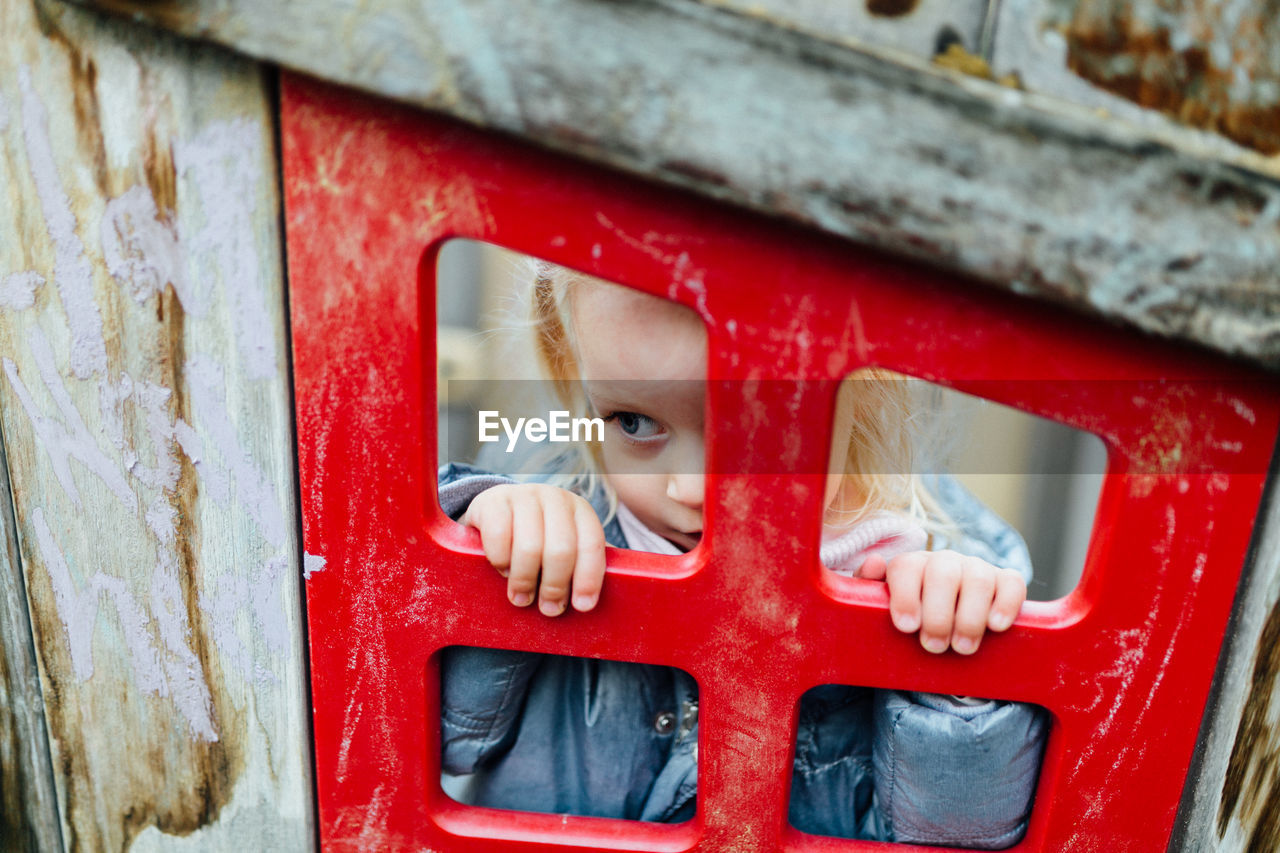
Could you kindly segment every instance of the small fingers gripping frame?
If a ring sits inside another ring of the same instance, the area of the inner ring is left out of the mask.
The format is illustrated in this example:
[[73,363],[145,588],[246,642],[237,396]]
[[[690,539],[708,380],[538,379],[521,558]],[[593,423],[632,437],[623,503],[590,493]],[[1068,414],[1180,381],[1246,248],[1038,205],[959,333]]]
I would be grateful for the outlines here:
[[[815,684],[839,683],[986,696],[1037,703],[1052,712],[1052,728],[1031,824],[1018,850],[1153,850],[1167,843],[1247,547],[1277,429],[1277,400],[1258,382],[1232,375],[1219,363],[768,220],[590,167],[454,123],[285,75],[282,87],[282,128],[304,547],[325,565],[306,582],[322,843],[327,850],[861,850],[875,845],[803,835],[786,822],[798,697]],[[440,242],[455,235],[485,240],[678,301],[700,313],[709,334],[707,535],[701,548],[678,559],[611,551],[609,587],[597,611],[552,619],[509,607],[473,536],[443,516],[434,502],[434,266]],[[868,363],[937,381],[1095,432],[1109,445],[1109,470],[1082,584],[1065,600],[1029,604],[1010,633],[989,637],[976,657],[930,656],[889,624],[883,585],[830,578],[817,564],[821,476],[829,442],[836,381]],[[481,809],[455,804],[440,790],[437,653],[455,643],[677,665],[697,679],[702,703],[698,811],[694,821],[674,826]]]

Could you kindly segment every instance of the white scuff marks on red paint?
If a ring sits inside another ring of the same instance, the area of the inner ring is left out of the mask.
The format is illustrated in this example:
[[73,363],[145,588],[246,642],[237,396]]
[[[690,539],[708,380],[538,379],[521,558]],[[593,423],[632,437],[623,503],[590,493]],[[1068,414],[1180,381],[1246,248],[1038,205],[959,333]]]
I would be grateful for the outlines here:
[[[1082,751],[1073,768],[1072,775],[1079,773],[1083,765],[1095,758],[1094,746],[1105,740],[1128,697],[1138,672],[1156,636],[1156,628],[1163,624],[1161,617],[1165,572],[1169,571],[1176,537],[1176,515],[1173,506],[1165,508],[1164,526],[1152,543],[1152,552],[1161,559],[1161,568],[1147,613],[1140,627],[1109,632],[1115,639],[1117,650],[1114,666],[1096,675],[1099,700],[1103,691],[1102,684],[1109,679],[1120,680],[1105,718],[1095,731],[1090,746]],[[1164,652],[1150,687],[1142,698],[1143,704],[1132,721],[1132,725],[1139,725],[1149,709],[1167,670],[1176,644],[1176,638],[1193,602],[1194,594],[1189,594],[1183,601],[1182,609],[1165,644]],[[1141,756],[1134,757],[1135,748],[1142,750],[1146,747],[1129,740],[1109,757],[1108,778],[1130,772],[1137,765]],[[1095,814],[1096,810],[1092,804],[1085,817]]]
[[849,355],[851,351],[859,366],[865,364],[869,359],[870,346],[867,340],[865,326],[860,307],[856,301],[851,301],[849,311],[843,324],[840,345],[829,354],[829,368],[832,373],[843,373],[849,369]]
[[[1195,558],[1196,562],[1191,577],[1193,587],[1197,587],[1203,578],[1204,573],[1207,563],[1208,556],[1206,552],[1202,551],[1197,553]],[[1206,529],[1206,538],[1211,537],[1214,524],[1211,520]]]
[[[1138,719],[1142,720],[1149,709],[1172,660],[1177,645],[1176,641],[1186,623],[1196,599],[1197,590],[1203,578],[1208,559],[1207,551],[1201,550],[1195,553],[1195,565],[1190,576],[1191,588],[1183,599],[1182,606],[1170,632],[1155,680],[1147,695]],[[1210,520],[1205,529],[1205,540],[1208,541],[1212,536],[1214,524]],[[1170,507],[1165,510],[1168,524],[1172,529],[1174,509]],[[1157,615],[1154,609],[1148,616],[1148,623],[1153,623]]]
[[359,839],[362,849],[373,850],[380,849],[386,842],[384,829],[387,817],[389,794],[387,782],[382,782],[375,788],[369,802],[364,807],[363,821],[360,830]]
[[1256,424],[1256,412],[1243,401],[1238,398],[1232,397],[1229,402],[1232,409],[1243,419],[1250,425]]
[[687,252],[682,251],[677,258],[672,275],[673,299],[683,291],[693,294],[695,310],[707,325],[714,328],[716,323],[707,306],[707,292],[703,270],[694,266]]
[[1072,668],[1065,662],[1059,661],[1056,667],[1057,673],[1057,682],[1061,684],[1079,684],[1083,687],[1093,687],[1092,694],[1087,703],[1075,702],[1065,705],[1071,710],[1083,714],[1091,713],[1103,699],[1103,686],[1091,677],[1087,679],[1082,677],[1079,671]]
[[326,561],[324,557],[308,553],[304,553],[303,558],[303,573],[304,579],[309,579],[314,574],[318,572],[323,571],[326,565]]
[[798,300],[787,296],[782,310],[789,318],[786,328],[779,326],[769,330],[769,342],[778,352],[777,360],[790,363],[795,367],[787,367],[799,378],[810,378],[817,375],[812,368],[815,355],[815,338],[811,330],[818,307],[813,297],[806,295]]
[[34,305],[36,291],[45,283],[45,279],[34,271],[24,271],[7,275],[0,283],[0,309],[20,310],[28,308]]
[[815,338],[811,330],[812,320],[817,306],[811,296],[805,296],[797,302],[788,298],[788,313],[791,319],[786,330],[780,334],[771,334],[771,343],[781,350],[777,359],[787,365],[787,371],[799,381],[784,403],[788,421],[798,427],[791,430],[780,461],[784,471],[795,467],[802,449],[803,437],[799,427],[806,419],[803,409],[807,396],[803,381],[817,378],[813,367]]
[[54,248],[55,262],[53,278],[59,292],[71,334],[71,370],[77,378],[85,379],[96,373],[106,373],[107,361],[101,316],[94,298],[92,266],[84,251],[84,246],[77,232],[77,221],[71,209],[71,203],[61,183],[49,134],[47,116],[43,103],[33,88],[28,67],[19,68],[19,83],[22,94],[22,119],[27,158],[48,232]]
[[364,688],[365,679],[363,671],[357,670],[355,676],[355,682],[344,711],[342,733],[336,763],[336,776],[339,782],[344,781],[349,769],[350,750],[364,710],[364,697],[369,694]]
[[182,243],[199,271],[196,281],[216,281],[222,284],[224,297],[229,298],[234,332],[243,368],[250,379],[270,379],[276,376],[277,358],[274,335],[259,266],[255,206],[262,181],[260,151],[262,144],[261,128],[249,119],[212,122],[193,138],[174,142],[174,165],[179,176],[190,181],[200,199],[190,209],[202,211],[204,221],[181,233]]
[[597,222],[610,231],[623,242],[650,257],[674,268],[677,256],[668,249],[663,248],[664,244],[670,246],[683,241],[672,235],[666,235],[653,231],[646,232],[643,237],[637,237],[629,233],[613,222],[608,216],[601,212],[597,212],[596,217]]
[[[1150,687],[1147,691],[1142,706],[1134,720],[1133,726],[1140,730],[1166,675],[1177,647],[1177,639],[1186,623],[1196,599],[1196,591],[1203,577],[1208,554],[1200,549],[1195,556],[1195,566],[1191,575],[1191,588],[1182,600],[1182,605],[1164,643],[1164,651]],[[1110,775],[1115,776],[1143,763],[1145,744],[1127,741],[1114,757],[1110,769]],[[1166,528],[1169,533],[1163,543],[1162,554],[1167,560],[1170,556],[1176,517],[1174,508],[1170,506],[1165,509]],[[1148,636],[1147,643],[1150,644],[1150,635],[1159,621],[1159,610],[1158,601],[1162,585],[1157,588],[1157,596],[1144,624]],[[1211,537],[1213,526],[1211,521],[1204,532],[1206,540]],[[1134,756],[1135,747],[1140,751]]]
[[[597,212],[596,217],[598,223],[609,230],[625,244],[660,262],[672,271],[667,288],[667,297],[675,301],[680,301],[681,294],[686,292],[692,295],[695,309],[704,322],[713,327],[715,323],[706,305],[707,294],[704,270],[693,263],[687,251],[674,252],[673,246],[688,242],[688,235],[679,237],[648,230],[642,237],[634,236],[617,225],[607,215]],[[598,243],[593,249],[593,257],[600,258]]]

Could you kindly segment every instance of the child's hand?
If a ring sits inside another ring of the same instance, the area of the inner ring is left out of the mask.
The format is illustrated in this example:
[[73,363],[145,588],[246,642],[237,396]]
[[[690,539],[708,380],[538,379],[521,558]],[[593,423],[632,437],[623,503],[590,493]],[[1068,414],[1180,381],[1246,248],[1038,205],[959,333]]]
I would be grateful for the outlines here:
[[1017,570],[997,568],[979,558],[966,556],[950,551],[929,552],[917,551],[899,555],[887,563],[878,555],[869,556],[859,575],[864,578],[885,580],[889,588],[891,617],[898,630],[908,633],[920,630],[920,643],[928,652],[941,653],[949,647],[962,654],[972,654],[977,649],[985,630],[1004,631],[1012,624],[1026,598],[1026,584]]
[[486,558],[508,581],[507,596],[515,606],[527,606],[537,598],[541,612],[551,617],[565,611],[571,596],[574,609],[587,612],[597,604],[605,570],[605,542],[603,528],[590,504],[584,498],[554,486],[535,484],[513,484],[493,487],[476,496],[459,522],[479,529]]

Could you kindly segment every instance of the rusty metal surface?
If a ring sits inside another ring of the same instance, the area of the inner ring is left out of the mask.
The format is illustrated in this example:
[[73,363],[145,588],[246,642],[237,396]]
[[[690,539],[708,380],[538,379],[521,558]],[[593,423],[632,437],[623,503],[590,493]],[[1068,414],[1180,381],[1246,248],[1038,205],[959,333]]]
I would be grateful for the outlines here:
[[1280,154],[1280,2],[1273,0],[1239,3],[1210,3],[1199,0],[1142,0],[1078,0],[1064,28],[1068,67],[1078,75],[1141,106],[1159,110],[1186,124],[1219,133],[1242,145],[1268,155]]
[[1280,367],[1280,172],[1273,161],[1213,136],[1171,126],[1134,127],[1061,102],[919,63],[895,63],[761,21],[684,0],[616,4],[579,0],[536,0],[518,17],[497,0],[423,6],[406,0],[309,0],[272,8],[244,0],[199,0],[181,3],[96,0],[94,5],[182,32],[216,40],[263,59],[513,133],[572,153],[957,270],[1019,293],[1045,298],[1131,325]]
[[1123,2],[1116,0],[1002,0],[996,18],[992,61],[999,72],[1017,71],[1029,89],[1098,109],[1117,119],[1145,126],[1176,124],[1204,133],[1203,139],[1225,140],[1272,158],[1280,151],[1280,6],[1273,0],[1249,0],[1233,3],[1207,3],[1190,0]]

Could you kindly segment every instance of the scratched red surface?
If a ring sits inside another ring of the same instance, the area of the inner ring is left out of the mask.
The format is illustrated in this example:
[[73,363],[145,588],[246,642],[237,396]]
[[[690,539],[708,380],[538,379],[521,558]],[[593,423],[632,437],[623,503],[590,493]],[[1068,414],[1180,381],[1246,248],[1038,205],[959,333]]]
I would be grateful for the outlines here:
[[[986,696],[1041,704],[1053,721],[1029,832],[1015,850],[1158,850],[1167,845],[1277,432],[1277,400],[1260,382],[1219,362],[758,217],[586,165],[446,120],[286,75],[281,86],[289,279],[305,550],[326,562],[306,583],[322,846],[327,850],[865,850],[879,845],[803,835],[786,824],[787,796],[798,697],[813,685],[833,682]],[[479,555],[477,539],[444,517],[435,502],[434,269],[439,243],[456,235],[488,241],[674,299],[700,311],[709,331],[708,505],[704,544],[680,559],[611,551],[608,589],[597,611],[550,620],[505,604],[500,580]],[[816,559],[821,493],[816,476],[785,473],[822,470],[836,379],[869,363],[953,385],[1100,434],[1110,449],[1109,469],[1082,582],[1065,600],[1030,604],[1010,633],[989,637],[975,657],[931,656],[891,628],[882,584],[826,577]],[[698,815],[686,825],[666,825],[470,808],[452,802],[439,787],[437,651],[455,643],[677,665],[697,678],[702,699]]]

